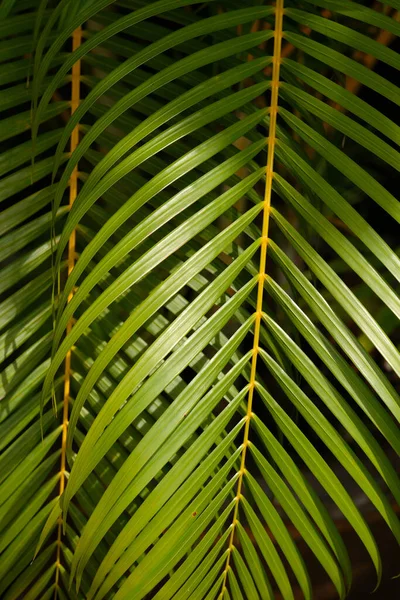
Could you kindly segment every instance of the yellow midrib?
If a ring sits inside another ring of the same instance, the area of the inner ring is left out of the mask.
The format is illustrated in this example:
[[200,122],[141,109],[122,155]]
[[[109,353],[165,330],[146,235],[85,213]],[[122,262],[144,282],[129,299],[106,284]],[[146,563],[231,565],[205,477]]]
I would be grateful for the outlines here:
[[[71,351],[68,351],[65,359],[62,426],[61,453],[59,497],[63,494],[65,487],[65,483],[67,435],[69,412],[70,386],[71,374]],[[80,89],[81,61],[79,60],[72,66],[71,99],[71,116],[78,107],[80,102]],[[58,524],[57,538],[55,588],[54,598],[57,599],[60,573],[61,557],[62,517],[60,517]],[[72,172],[69,184],[69,208],[71,208],[77,196],[78,186],[78,166],[76,166]],[[68,258],[67,263],[69,276],[73,269],[75,264],[75,255],[76,235],[74,230],[71,234],[68,245]],[[82,28],[78,27],[73,33],[72,44],[72,49],[73,53],[81,44],[82,36]],[[70,151],[72,155],[79,142],[79,127],[77,124],[72,133],[70,143]],[[67,336],[72,327],[72,317],[67,325],[66,331]],[[72,299],[73,292],[71,292],[68,298],[68,303]]]
[[259,276],[255,316],[253,350],[252,357],[246,418],[240,468],[237,486],[236,500],[231,527],[231,531],[221,592],[218,600],[223,600],[234,542],[235,533],[244,475],[247,448],[248,444],[254,392],[256,377],[257,359],[259,351],[260,326],[261,324],[266,263],[269,226],[269,219],[271,200],[274,158],[276,138],[276,125],[278,105],[278,94],[280,71],[283,15],[284,7],[284,0],[276,0],[273,60],[271,87],[270,119],[268,141],[268,152],[266,170],[266,182],[264,200],[260,255]]

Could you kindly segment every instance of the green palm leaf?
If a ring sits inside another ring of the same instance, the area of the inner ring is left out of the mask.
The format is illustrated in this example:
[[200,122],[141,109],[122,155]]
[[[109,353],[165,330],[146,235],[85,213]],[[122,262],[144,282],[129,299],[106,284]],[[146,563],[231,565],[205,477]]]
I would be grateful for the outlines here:
[[[393,233],[400,220],[400,207],[394,192],[400,168],[400,130],[395,116],[400,97],[395,74],[400,64],[393,40],[400,34],[399,3],[392,0],[384,11],[350,0],[261,1],[194,0],[23,0],[0,5],[0,205],[0,364],[0,595],[7,600],[50,598],[85,600],[295,599],[316,597],[315,583],[299,539],[313,552],[339,598],[345,598],[352,584],[352,556],[340,531],[343,518],[365,548],[379,585],[383,562],[370,525],[371,515],[382,519],[398,552],[400,484],[393,457],[399,454],[398,422],[400,418],[398,333],[400,264]],[[372,31],[385,31],[386,45]]]

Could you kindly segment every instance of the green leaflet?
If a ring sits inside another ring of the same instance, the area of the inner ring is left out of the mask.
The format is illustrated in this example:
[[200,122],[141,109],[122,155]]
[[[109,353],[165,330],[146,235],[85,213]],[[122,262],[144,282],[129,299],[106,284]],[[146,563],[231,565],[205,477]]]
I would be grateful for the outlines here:
[[400,277],[400,260],[390,247],[340,194],[314,170],[295,152],[284,143],[278,143],[277,148],[277,155],[292,171],[302,181],[325,202],[334,213],[338,215],[359,238],[371,252],[377,256],[398,281]]
[[[275,378],[285,391],[287,395],[307,421],[318,430],[318,435],[358,483],[381,513],[396,537],[399,535],[400,531],[398,519],[392,510],[389,502],[367,470],[355,454],[309,399],[301,390],[263,350],[262,358]],[[310,379],[316,374],[310,361],[299,352],[299,359],[294,359],[300,371],[308,382],[351,433],[353,438],[360,440],[359,444],[376,466],[376,458],[373,453],[375,449],[383,463],[377,467],[381,473],[386,471],[390,482],[390,488],[396,497],[398,494],[399,481],[394,471],[390,469],[385,457],[379,451],[379,446],[374,443],[374,438],[369,435],[368,429],[358,422],[357,416],[351,409],[343,410],[344,403],[339,395],[320,375],[321,382]],[[286,345],[291,347],[290,338],[285,336]],[[269,326],[277,333],[277,328],[268,321]]]
[[[400,25],[392,18],[368,7],[363,6],[358,2],[351,0],[306,0],[307,3],[324,8],[328,9],[343,15],[348,15],[355,19],[357,19],[364,23],[370,24],[385,30],[390,31],[396,35],[400,35]],[[388,1],[383,2],[400,10],[400,6],[398,0],[392,0]]]
[[399,88],[390,81],[370,70],[364,66],[332,49],[306,37],[298,34],[285,32],[285,39],[300,49],[328,65],[359,81],[363,84],[372,89],[376,89],[381,95],[390,100],[397,105],[400,105],[399,92]]
[[305,598],[311,598],[312,592],[310,579],[303,560],[287,530],[284,523],[275,508],[254,477],[249,472],[246,476],[246,481],[253,497],[261,513],[271,532],[279,544],[296,576]]
[[[397,296],[378,273],[348,239],[335,228],[331,223],[288,183],[277,174],[273,181],[276,182],[276,187],[281,193],[320,235],[336,252],[365,282],[391,309],[394,314],[400,316],[400,304]],[[394,261],[398,258],[393,253]]]
[[[332,20],[320,17],[295,8],[290,7],[285,10],[285,15],[303,25],[307,25],[313,30],[323,34],[358,50],[371,55],[397,69],[400,69],[400,59],[397,53],[384,45],[352,29]],[[383,27],[388,26],[396,27],[396,21],[384,18]],[[364,14],[367,17],[373,13],[367,9],[363,14],[360,10],[360,15]],[[400,28],[397,28],[397,32],[400,33]],[[358,14],[353,12],[354,16]],[[384,17],[382,14],[378,17]]]
[[[343,282],[325,262],[279,213],[274,209],[272,212],[274,218],[285,233],[294,244],[300,255],[302,255],[318,277],[330,291],[334,297],[338,298],[339,302],[344,305],[346,311],[362,329],[392,366],[396,372],[400,373],[400,362],[397,350],[376,322],[371,317],[366,309]],[[391,409],[394,414],[398,414],[399,408],[397,402],[391,402]],[[339,290],[343,292],[338,296]]]
[[347,551],[333,522],[316,494],[306,482],[304,477],[287,452],[262,423],[258,418],[254,417],[257,429],[265,446],[269,448],[271,455],[277,463],[282,472],[286,477],[303,504],[320,528],[339,562],[340,568],[322,539],[319,532],[285,482],[272,467],[258,449],[252,443],[250,448],[266,481],[287,514],[315,555],[333,582],[340,598],[344,597],[345,589],[343,574],[345,576],[348,589],[351,583],[351,566]]
[[[114,105],[91,129],[77,149],[69,162],[59,186],[60,191],[55,200],[55,207],[57,208],[61,199],[61,195],[75,166],[86,150],[96,139],[98,135],[118,117],[140,100],[160,87],[184,74],[216,60],[233,55],[240,51],[248,50],[270,37],[270,32],[264,32],[241,37],[237,40],[230,40],[216,44],[212,51],[205,49],[183,59],[160,72],[135,89]],[[61,139],[56,152],[57,168],[61,159],[64,145],[66,140]],[[77,123],[80,111],[78,109],[70,122],[70,127]],[[140,65],[140,58],[135,57]],[[81,105],[82,112],[85,107]]]
[[[302,334],[344,387],[350,393],[357,403],[386,437],[396,451],[400,451],[397,429],[393,421],[383,409],[369,388],[346,362],[329,341],[290,298],[270,277],[266,283],[268,290],[284,309],[290,318],[296,322],[296,326]],[[375,391],[379,386],[378,372],[375,379],[372,369],[373,362],[368,360],[366,352],[363,357],[361,346],[357,348],[354,339],[341,323],[337,319],[337,323],[343,332],[343,349],[353,357],[354,364],[367,376],[373,377],[376,382]],[[335,320],[329,321],[331,315],[324,315],[321,310],[321,322],[326,325],[331,335],[337,336],[336,324]],[[322,308],[324,301],[317,297],[316,301]],[[358,361],[357,351],[362,355]],[[306,285],[304,277],[300,283]],[[294,285],[300,284],[294,279]],[[303,289],[299,286],[300,293]],[[283,259],[282,254],[278,258]],[[311,292],[311,285],[308,286]],[[368,365],[363,364],[364,360]]]
[[272,397],[262,386],[257,386],[261,397],[286,437],[323,485],[345,516],[349,520],[363,542],[368,552],[375,567],[379,584],[382,567],[379,552],[374,539],[366,523],[343,486],[330,468],[320,456],[313,446],[299,429]]
[[[359,117],[379,132],[384,134],[398,145],[400,144],[400,127],[393,121],[360,98],[336,83],[333,82],[326,77],[302,64],[294,61],[288,58],[284,58],[282,62],[282,70],[287,72],[295,76],[326,96],[328,98],[338,103],[348,111]],[[325,103],[324,110],[324,118],[328,118],[332,119],[333,114]],[[293,84],[282,83],[283,90]],[[357,124],[353,120],[354,129],[357,129]],[[319,106],[319,104],[314,97],[315,105]],[[346,156],[343,152],[342,156]],[[304,97],[302,92],[301,97]]]

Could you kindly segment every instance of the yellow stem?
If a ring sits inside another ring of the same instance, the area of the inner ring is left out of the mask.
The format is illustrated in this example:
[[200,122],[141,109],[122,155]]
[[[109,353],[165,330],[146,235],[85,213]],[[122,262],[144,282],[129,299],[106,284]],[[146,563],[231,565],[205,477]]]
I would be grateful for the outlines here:
[[[66,455],[67,433],[69,414],[70,384],[71,373],[71,350],[66,355],[65,363],[63,401],[62,432],[59,496],[64,493],[66,478],[65,474],[66,468]],[[80,83],[81,65],[80,60],[73,65],[72,72],[71,116],[78,107],[80,102]],[[61,558],[62,516],[58,521],[57,541],[56,572],[55,593],[54,597],[57,598],[60,572]],[[69,192],[69,207],[71,208],[77,196],[78,182],[78,167],[76,166],[71,174]],[[74,230],[69,238],[68,251],[68,277],[74,268],[75,260],[75,253],[76,235]],[[81,45],[82,33],[81,27],[79,27],[73,32],[72,51],[74,51]],[[70,151],[72,155],[79,142],[79,126],[76,126],[72,133],[70,143]],[[72,318],[67,325],[66,332],[69,333],[72,327]],[[71,292],[68,298],[68,302],[72,299],[73,292]]]
[[221,591],[219,599],[223,599],[234,543],[234,539],[244,477],[246,456],[249,439],[250,423],[252,414],[254,391],[256,380],[257,359],[259,351],[260,328],[261,324],[263,301],[264,283],[266,276],[266,263],[269,226],[269,218],[271,202],[273,172],[276,135],[276,125],[278,106],[278,95],[281,55],[284,0],[276,0],[272,80],[271,85],[271,94],[270,117],[268,144],[268,153],[266,171],[266,182],[264,200],[259,272],[259,276],[255,317],[253,349],[250,375],[246,422],[245,423],[241,463],[237,485],[236,500],[231,527],[227,557]]

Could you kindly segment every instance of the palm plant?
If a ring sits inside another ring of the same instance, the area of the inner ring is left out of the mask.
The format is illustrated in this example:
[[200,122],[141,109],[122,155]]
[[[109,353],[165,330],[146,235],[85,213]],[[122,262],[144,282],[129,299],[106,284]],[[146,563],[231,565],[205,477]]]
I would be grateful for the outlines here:
[[0,358],[2,362],[0,418],[0,595],[3,600],[68,599],[258,599],[312,597],[312,581],[293,534],[304,540],[343,599],[349,593],[352,576],[351,560],[336,523],[337,508],[365,546],[380,581],[382,567],[378,546],[348,481],[352,482],[399,543],[400,488],[392,457],[399,453],[398,334],[400,264],[392,225],[400,221],[400,205],[391,192],[400,163],[400,128],[393,120],[400,95],[394,80],[400,57],[390,46],[400,31],[398,0],[387,0],[378,6],[346,0],[204,0],[4,0],[0,7],[1,203]]

